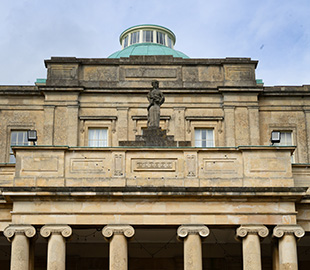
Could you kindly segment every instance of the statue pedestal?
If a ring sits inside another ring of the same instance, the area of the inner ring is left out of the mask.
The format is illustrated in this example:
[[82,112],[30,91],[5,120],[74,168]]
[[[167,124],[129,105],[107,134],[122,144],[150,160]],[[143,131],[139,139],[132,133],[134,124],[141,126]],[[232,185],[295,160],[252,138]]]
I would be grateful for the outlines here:
[[136,135],[136,140],[134,141],[121,141],[119,142],[119,146],[130,146],[134,147],[138,146],[141,147],[146,146],[144,147],[150,146],[157,147],[155,146],[162,147],[186,147],[191,146],[191,142],[189,141],[174,141],[174,136],[172,135],[168,135],[166,134],[166,130],[162,130],[161,128],[155,127],[148,127],[148,128],[144,130],[143,135]]

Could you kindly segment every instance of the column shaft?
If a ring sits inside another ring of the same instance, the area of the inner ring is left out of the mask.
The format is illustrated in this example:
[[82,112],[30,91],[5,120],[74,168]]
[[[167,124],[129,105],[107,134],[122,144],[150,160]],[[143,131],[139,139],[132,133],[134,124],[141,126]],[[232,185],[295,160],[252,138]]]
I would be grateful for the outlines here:
[[65,270],[66,256],[66,242],[65,238],[71,236],[72,232],[72,228],[66,225],[56,224],[54,225],[46,225],[41,228],[40,232],[43,237],[48,238],[48,243],[47,266],[47,270]]
[[260,240],[258,235],[256,234],[249,234],[243,239],[242,243],[243,251],[243,269],[246,270],[260,270],[262,269],[261,262],[261,255]]
[[286,234],[280,239],[279,240],[279,269],[282,270],[298,270],[297,255],[296,237],[292,234]]
[[24,234],[16,233],[12,241],[11,251],[11,270],[28,270],[29,268],[29,240]]
[[47,270],[65,270],[66,254],[66,250],[65,241],[64,237],[60,234],[55,234],[55,233],[50,236],[48,243],[48,251],[47,266]]
[[109,238],[110,243],[109,252],[109,259],[110,257],[109,268],[111,270],[128,270],[128,255],[127,238],[131,238],[135,232],[133,227],[129,225],[115,224],[117,225],[108,225],[103,228],[102,233],[105,238]]
[[262,238],[267,236],[269,232],[266,226],[260,225],[254,225],[250,224],[248,225],[244,225],[240,226],[237,230],[237,236],[242,238],[243,260],[243,270],[262,270],[261,258],[261,254],[260,237]]
[[30,225],[25,225],[20,224],[16,225],[11,225],[7,227],[4,231],[4,235],[8,238],[8,240],[12,242],[11,249],[11,270],[29,270],[32,266],[30,260],[30,243],[29,239],[35,236],[36,232],[35,228]]
[[178,237],[184,238],[184,270],[203,270],[202,255],[202,244],[201,237],[207,237],[209,234],[209,230],[207,226],[201,225],[194,225],[188,224],[190,225],[183,225],[178,228],[177,233]]
[[196,234],[189,234],[184,241],[184,270],[202,270],[202,246],[200,235]]
[[127,252],[128,254],[127,247],[127,240],[125,236],[120,234],[114,234],[112,238],[110,244],[110,260],[109,264],[110,266],[109,270],[127,270],[128,268],[128,261],[127,256],[128,258]]

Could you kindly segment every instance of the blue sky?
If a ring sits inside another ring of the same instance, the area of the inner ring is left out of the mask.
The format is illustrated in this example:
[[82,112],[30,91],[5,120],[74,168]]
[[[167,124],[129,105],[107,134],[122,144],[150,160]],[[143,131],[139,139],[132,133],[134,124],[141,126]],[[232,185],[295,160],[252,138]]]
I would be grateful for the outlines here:
[[263,79],[266,85],[297,85],[310,84],[310,0],[304,0],[180,0],[176,1],[158,0],[18,0],[0,0],[1,15],[0,20],[0,84],[32,85],[37,78],[46,78],[46,70],[44,66],[44,59],[48,59],[52,56],[72,56],[84,58],[104,58],[120,49],[119,36],[122,31],[131,26],[145,23],[162,25],[172,30],[177,35],[177,42],[175,48],[183,52],[192,58],[206,58],[249,57],[259,62],[256,74],[257,79]]

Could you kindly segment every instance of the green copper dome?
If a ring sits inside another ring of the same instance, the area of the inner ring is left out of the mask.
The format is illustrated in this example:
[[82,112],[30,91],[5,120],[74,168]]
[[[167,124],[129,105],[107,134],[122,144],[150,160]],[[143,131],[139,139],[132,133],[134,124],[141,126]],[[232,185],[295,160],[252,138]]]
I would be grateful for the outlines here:
[[172,55],[173,57],[190,58],[182,52],[174,50],[174,45],[176,41],[176,38],[173,32],[167,28],[158,25],[146,24],[144,25],[139,25],[131,27],[122,32],[120,36],[120,43],[122,46],[122,50],[116,52],[110,55],[108,58],[114,58],[129,57],[132,55]]
[[110,55],[108,58],[114,58],[129,57],[132,55],[171,55],[174,57],[189,58],[188,56],[181,52],[170,48],[163,45],[151,43],[142,43],[138,44],[135,44],[127,47]]

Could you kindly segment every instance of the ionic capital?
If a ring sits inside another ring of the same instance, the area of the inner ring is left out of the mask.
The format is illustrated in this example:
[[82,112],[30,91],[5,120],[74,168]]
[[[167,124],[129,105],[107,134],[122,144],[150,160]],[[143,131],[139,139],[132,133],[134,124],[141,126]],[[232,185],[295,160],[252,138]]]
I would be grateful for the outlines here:
[[4,231],[4,235],[6,236],[9,241],[13,238],[15,234],[22,234],[29,238],[30,238],[34,237],[36,233],[36,229],[33,226],[29,225],[9,225]]
[[304,236],[305,232],[303,228],[299,225],[278,225],[274,228],[273,232],[273,236],[279,238],[283,237],[286,234],[292,234],[296,236],[294,237],[300,238]]
[[59,224],[56,224],[52,225],[46,225],[41,228],[40,233],[42,236],[47,238],[48,237],[52,234],[60,234],[64,237],[70,237],[72,233],[72,229],[70,226],[66,225]]
[[237,236],[242,238],[247,236],[248,234],[252,234],[260,236],[262,238],[267,237],[269,233],[269,232],[268,228],[262,225],[242,225],[237,229],[236,234]]
[[179,227],[177,231],[177,235],[180,237],[186,237],[191,234],[198,234],[202,237],[206,237],[208,236],[210,232],[208,227],[203,225],[183,225]]
[[117,234],[119,235],[123,234],[125,237],[129,238],[133,236],[135,232],[134,228],[132,226],[128,225],[121,225],[114,224],[116,225],[109,225],[105,226],[102,230],[102,233],[104,237],[109,238],[113,236],[113,234]]

